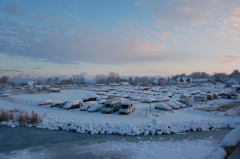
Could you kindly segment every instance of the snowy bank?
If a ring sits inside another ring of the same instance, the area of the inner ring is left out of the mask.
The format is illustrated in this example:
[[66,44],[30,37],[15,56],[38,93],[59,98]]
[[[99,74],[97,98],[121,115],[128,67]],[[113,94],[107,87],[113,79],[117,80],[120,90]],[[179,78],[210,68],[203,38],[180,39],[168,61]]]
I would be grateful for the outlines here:
[[231,158],[239,158],[240,156],[239,156],[240,154],[239,153],[235,153],[235,151],[238,151],[240,144],[240,126],[239,126],[233,130],[228,134],[225,136],[221,143],[222,147],[220,147],[216,149],[208,155],[205,159],[209,159],[214,158],[218,159]]

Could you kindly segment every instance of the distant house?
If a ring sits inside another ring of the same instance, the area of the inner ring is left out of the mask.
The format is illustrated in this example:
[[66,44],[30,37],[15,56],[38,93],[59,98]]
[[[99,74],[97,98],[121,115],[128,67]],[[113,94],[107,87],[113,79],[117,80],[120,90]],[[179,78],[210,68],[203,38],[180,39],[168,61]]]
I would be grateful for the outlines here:
[[231,77],[228,81],[228,84],[240,84],[240,79],[232,78]]
[[121,82],[120,85],[126,86],[130,86],[131,85],[127,82]]
[[34,81],[28,81],[28,86],[29,86],[33,87]]
[[236,93],[240,93],[240,85],[232,85],[231,90],[231,92]]
[[69,84],[70,85],[66,85],[66,87],[75,87],[75,85]]
[[96,86],[105,86],[105,84],[96,84]]
[[209,81],[209,79],[207,78],[201,78],[197,79],[193,79],[192,82],[195,83],[204,83]]
[[192,82],[192,79],[190,78],[180,78],[180,77],[175,81],[178,83],[188,83]]
[[119,84],[117,83],[114,83],[110,84],[110,86],[119,86]]

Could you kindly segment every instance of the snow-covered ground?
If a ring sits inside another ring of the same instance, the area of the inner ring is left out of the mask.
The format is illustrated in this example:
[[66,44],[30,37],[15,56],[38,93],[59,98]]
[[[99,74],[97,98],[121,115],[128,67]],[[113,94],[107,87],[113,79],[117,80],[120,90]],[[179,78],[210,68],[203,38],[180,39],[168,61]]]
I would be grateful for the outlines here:
[[[195,110],[194,108],[214,106],[220,103],[228,103],[234,101],[229,99],[218,99],[210,101],[206,103],[200,103],[194,102],[193,97],[191,97],[189,102],[193,104],[193,107],[182,108],[178,110],[166,111],[158,110],[154,109],[155,103],[141,103],[140,101],[136,101],[136,111],[129,115],[121,115],[117,112],[110,114],[103,114],[100,112],[89,113],[88,111],[80,111],[80,109],[68,110],[57,108],[50,108],[50,106],[33,106],[13,103],[0,99],[0,108],[7,110],[16,108],[20,108],[24,110],[33,111],[42,114],[47,113],[47,118],[44,119],[42,123],[36,125],[37,128],[42,128],[52,130],[72,130],[80,133],[103,134],[139,135],[150,135],[148,134],[156,135],[178,133],[180,134],[189,131],[202,131],[217,130],[223,128],[236,128],[240,123],[240,117],[233,117],[229,115],[225,116],[222,115]],[[169,142],[161,143],[142,142],[134,144],[122,143],[107,143],[107,145],[112,144],[112,146],[107,146],[106,151],[114,150],[115,151],[122,151],[130,148],[141,156],[140,158],[154,158],[160,155],[156,153],[159,149],[164,148],[164,153],[163,158],[169,158],[170,149],[176,148],[184,152],[184,149],[191,149],[192,145],[195,145],[192,151],[194,155],[198,154],[203,157],[205,156],[214,149],[208,141],[183,142],[173,144]],[[94,94],[97,92],[86,90],[63,90],[59,93],[41,94],[21,95],[11,96],[12,98],[39,101],[48,99],[65,101],[82,99],[90,94]],[[182,153],[182,158],[196,158],[188,153]],[[175,94],[169,101],[175,101],[179,99],[180,94]],[[208,88],[199,88],[202,92],[205,90],[214,90],[213,86]],[[14,125],[14,123],[1,122],[2,125]],[[175,155],[179,159],[178,153],[174,154],[171,153],[171,157]],[[149,149],[142,154],[141,149]],[[191,92],[191,89],[186,89],[186,92]],[[166,93],[161,93],[162,97],[166,95]],[[96,145],[99,147],[105,146],[103,145]],[[221,88],[220,92],[223,91],[223,87]]]

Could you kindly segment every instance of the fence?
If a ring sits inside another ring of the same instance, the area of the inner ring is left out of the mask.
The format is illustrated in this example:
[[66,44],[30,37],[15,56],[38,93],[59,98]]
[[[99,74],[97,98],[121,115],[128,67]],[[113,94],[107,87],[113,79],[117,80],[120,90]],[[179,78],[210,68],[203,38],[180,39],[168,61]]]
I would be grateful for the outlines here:
[[152,109],[148,109],[142,110],[142,111],[137,113],[136,116],[143,115],[147,115],[145,116],[150,115],[151,115],[155,116],[161,114],[159,113],[164,112],[159,110],[154,109],[150,108]]
[[39,101],[35,101],[31,100],[22,99],[7,97],[1,97],[1,99],[9,102],[21,104],[33,106],[38,106]]

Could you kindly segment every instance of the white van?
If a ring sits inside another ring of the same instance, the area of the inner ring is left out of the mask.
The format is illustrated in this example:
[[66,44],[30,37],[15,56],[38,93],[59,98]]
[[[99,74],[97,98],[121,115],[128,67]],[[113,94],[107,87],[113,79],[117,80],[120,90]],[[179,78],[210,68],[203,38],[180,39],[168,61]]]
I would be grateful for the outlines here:
[[123,102],[120,108],[119,113],[120,114],[129,114],[133,112],[134,110],[135,112],[136,105],[134,101],[126,101],[124,102]]
[[119,98],[115,98],[111,99],[105,102],[104,106],[101,108],[101,113],[107,113],[105,114],[109,113],[108,114],[115,112],[113,111],[118,111],[121,105],[121,99]]

